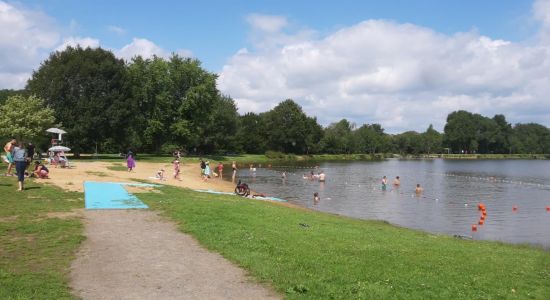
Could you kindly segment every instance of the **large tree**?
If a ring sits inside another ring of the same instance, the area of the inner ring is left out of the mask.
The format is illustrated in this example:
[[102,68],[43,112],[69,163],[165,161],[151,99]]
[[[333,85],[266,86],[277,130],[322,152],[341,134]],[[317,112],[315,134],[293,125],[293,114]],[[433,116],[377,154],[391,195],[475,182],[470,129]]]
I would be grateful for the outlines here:
[[265,114],[265,127],[269,133],[267,137],[268,145],[268,149],[280,151],[287,153],[303,154],[308,152],[308,146],[318,142],[317,138],[320,138],[319,133],[319,126],[314,118],[310,118],[305,114],[300,106],[291,99],[287,99]]
[[68,47],[63,51],[58,51],[50,55],[33,74],[27,85],[27,89],[30,93],[35,94],[44,99],[46,104],[54,109],[56,117],[68,132],[67,136],[71,146],[77,156],[83,151],[93,151],[96,145],[103,142],[109,137],[117,137],[121,139],[127,137],[124,133],[128,129],[126,121],[132,115],[131,106],[125,102],[127,96],[125,88],[126,71],[124,61],[115,57],[112,52],[99,48],[94,48]]
[[24,140],[31,141],[44,133],[46,129],[50,127],[54,122],[54,111],[50,108],[44,106],[43,100],[34,96],[26,97],[19,95],[8,97],[5,103],[0,108],[0,136],[13,137],[19,140]]

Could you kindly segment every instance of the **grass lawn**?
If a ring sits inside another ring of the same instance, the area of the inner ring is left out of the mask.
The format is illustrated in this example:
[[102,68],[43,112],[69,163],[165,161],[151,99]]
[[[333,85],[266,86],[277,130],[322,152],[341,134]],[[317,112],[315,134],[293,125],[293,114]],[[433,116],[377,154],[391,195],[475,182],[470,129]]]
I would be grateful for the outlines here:
[[519,298],[550,299],[550,252],[523,246],[508,245],[499,243],[461,240],[446,236],[430,234],[396,227],[383,222],[358,220],[231,196],[206,194],[173,187],[161,187],[162,193],[139,194],[140,198],[153,208],[160,210],[180,224],[181,230],[193,235],[206,247],[221,254],[249,271],[258,281],[270,284],[279,292],[288,298],[327,299],[355,299],[360,298],[391,299],[476,299]]
[[84,238],[82,234],[83,226],[79,218],[63,218],[52,216],[47,217],[47,213],[56,213],[67,212],[74,208],[83,208],[83,194],[73,192],[66,192],[48,185],[34,183],[30,180],[26,180],[26,190],[22,192],[16,192],[16,177],[0,177],[0,299],[72,299],[68,285],[69,267],[78,246]]

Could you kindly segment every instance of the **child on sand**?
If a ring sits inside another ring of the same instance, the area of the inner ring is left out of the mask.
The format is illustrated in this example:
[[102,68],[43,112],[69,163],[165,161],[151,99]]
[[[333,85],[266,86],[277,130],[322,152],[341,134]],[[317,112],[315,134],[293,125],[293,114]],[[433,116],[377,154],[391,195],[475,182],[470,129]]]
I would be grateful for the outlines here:
[[130,151],[127,156],[127,162],[128,172],[130,172],[134,169],[136,165],[135,166],[135,162],[132,151],[131,153]]
[[217,166],[219,178],[222,179],[223,179],[223,165],[220,161],[218,165],[219,166]]
[[50,177],[48,177],[49,171],[46,166],[45,166],[39,161],[35,161],[34,176],[41,179],[46,179]]
[[173,160],[174,172],[173,178],[181,181],[180,176],[180,163],[178,159]]
[[162,181],[165,180],[164,175],[165,170],[163,169],[159,169],[161,170],[158,170],[155,176],[158,179]]

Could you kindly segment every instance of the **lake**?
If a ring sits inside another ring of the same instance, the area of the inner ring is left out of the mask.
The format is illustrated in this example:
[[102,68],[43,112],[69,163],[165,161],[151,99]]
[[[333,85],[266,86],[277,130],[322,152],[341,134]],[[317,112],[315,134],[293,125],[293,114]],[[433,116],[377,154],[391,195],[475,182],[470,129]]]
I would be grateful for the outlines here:
[[[317,164],[318,170],[311,166],[274,166],[270,168],[257,168],[255,173],[246,168],[238,171],[237,177],[250,185],[251,189],[268,195],[286,199],[291,203],[311,209],[363,219],[382,220],[398,225],[430,232],[462,236],[474,239],[493,240],[514,243],[525,243],[550,249],[550,213],[546,209],[550,204],[550,160],[406,160],[390,159],[376,162],[326,162]],[[481,201],[487,207],[487,216],[484,225],[479,225],[476,233],[471,230],[472,224],[477,224],[480,216],[477,206]],[[304,179],[303,174],[309,174],[313,169],[316,173],[321,169],[326,175],[326,183]],[[401,186],[395,189],[391,184],[396,176],[400,176]],[[381,180],[384,175],[388,177],[388,185],[385,191],[381,188]],[[419,197],[414,191],[417,183],[425,189]],[[314,203],[313,192],[319,192],[320,202]],[[281,173],[286,171],[286,178],[282,178]]]

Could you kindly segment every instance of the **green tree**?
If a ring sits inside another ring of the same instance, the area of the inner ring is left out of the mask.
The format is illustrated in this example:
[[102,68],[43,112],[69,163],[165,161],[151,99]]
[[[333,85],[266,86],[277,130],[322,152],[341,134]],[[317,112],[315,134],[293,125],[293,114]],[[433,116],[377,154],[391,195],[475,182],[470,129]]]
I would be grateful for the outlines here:
[[29,94],[24,90],[20,90],[4,89],[0,89],[0,105],[3,105],[8,98],[8,97],[12,96],[21,95],[26,97]]
[[250,112],[239,117],[238,128],[236,136],[237,148],[245,153],[258,154],[263,154],[267,149],[267,134],[263,118],[265,114],[258,115]]
[[44,133],[47,128],[51,127],[55,120],[54,115],[54,111],[50,108],[44,106],[44,101],[34,95],[27,97],[18,95],[8,97],[6,101],[0,108],[0,136],[5,136],[14,137],[20,140],[32,140]]
[[493,143],[490,147],[492,152],[497,153],[511,153],[511,145],[510,140],[512,132],[512,126],[506,120],[505,116],[501,114],[498,114],[493,117],[493,121],[495,122],[497,127],[497,131],[495,134]]
[[516,124],[513,129],[517,147],[519,153],[544,154],[550,153],[550,129],[542,125],[534,123],[530,123],[526,124]]
[[421,134],[421,145],[422,143],[421,152],[423,153],[430,154],[434,152],[438,152],[441,151],[442,147],[442,142],[443,138],[442,134],[437,131],[433,128],[432,124],[430,124],[428,128],[425,132]]
[[27,90],[44,99],[46,104],[54,109],[56,118],[66,129],[71,147],[77,156],[83,151],[95,151],[95,145],[100,144],[110,137],[126,138],[127,123],[119,123],[132,115],[131,106],[123,104],[127,95],[125,88],[126,73],[124,61],[116,58],[111,52],[98,48],[94,49],[88,48],[84,49],[79,47],[74,48],[68,47],[64,51],[52,53],[48,59],[42,63],[38,70],[34,72],[27,85]]
[[352,144],[353,140],[352,135],[353,126],[347,119],[343,119],[338,122],[330,124],[324,131],[324,135],[322,139],[322,143],[324,148],[324,151],[328,153],[351,153],[353,149]]
[[312,124],[317,123],[315,119],[308,117],[302,110],[302,108],[291,99],[287,99],[265,114],[265,127],[268,133],[267,139],[268,143],[268,149],[290,153],[302,154],[308,152],[308,140],[310,144],[317,143],[314,138],[308,136],[318,134],[318,129],[312,128]]
[[382,152],[388,148],[388,138],[380,124],[365,124],[358,129],[357,130],[358,137],[358,142],[360,146],[361,152],[366,152],[372,154]]

